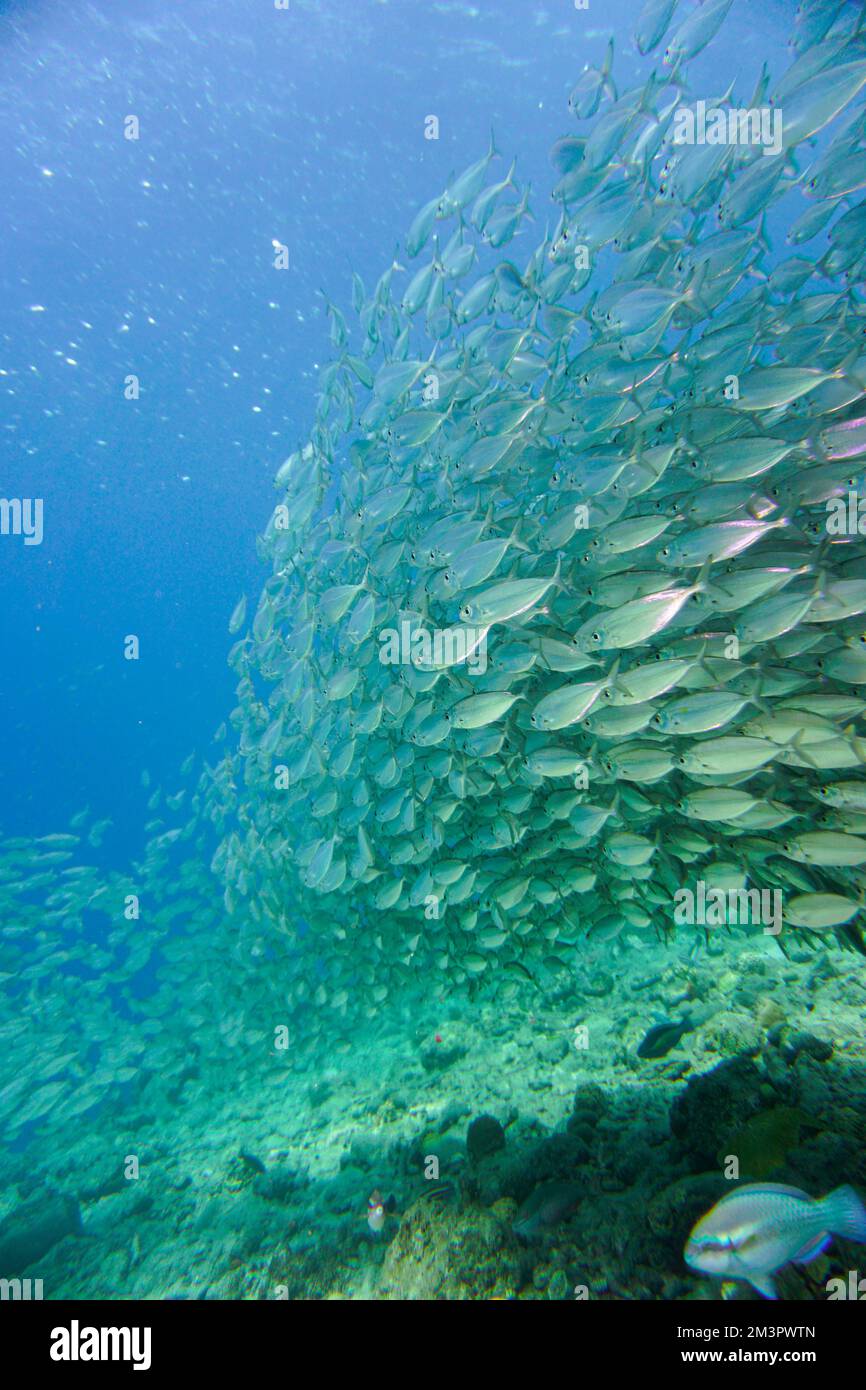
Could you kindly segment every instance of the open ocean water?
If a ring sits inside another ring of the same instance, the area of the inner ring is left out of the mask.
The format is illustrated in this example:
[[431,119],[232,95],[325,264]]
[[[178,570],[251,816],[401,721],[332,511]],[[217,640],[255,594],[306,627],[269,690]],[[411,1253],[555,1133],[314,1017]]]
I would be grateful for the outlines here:
[[4,755],[0,765],[0,1288],[6,1300],[466,1300],[764,1304],[863,1298],[866,1171],[866,628],[866,14],[851,0],[366,1],[332,0],[0,0],[0,623]]

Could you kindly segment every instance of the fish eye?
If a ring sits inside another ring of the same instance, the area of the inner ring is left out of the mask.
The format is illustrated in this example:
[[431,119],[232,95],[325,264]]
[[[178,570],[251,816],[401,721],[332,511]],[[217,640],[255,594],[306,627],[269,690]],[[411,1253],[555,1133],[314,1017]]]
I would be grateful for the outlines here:
[[591,638],[593,642],[599,644],[602,640],[602,634],[597,631],[592,633]]
[[657,727],[661,727],[663,720],[660,712],[654,715],[651,722]]

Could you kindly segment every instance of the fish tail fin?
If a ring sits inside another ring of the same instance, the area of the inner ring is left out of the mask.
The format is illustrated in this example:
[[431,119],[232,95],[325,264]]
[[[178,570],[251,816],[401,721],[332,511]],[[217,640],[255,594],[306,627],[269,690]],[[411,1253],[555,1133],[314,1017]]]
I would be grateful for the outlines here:
[[807,751],[803,742],[801,730],[790,742],[791,746],[795,749],[799,756],[817,772],[822,772],[823,770]]
[[862,390],[866,392],[866,384],[861,376],[855,375],[852,370],[853,366],[860,358],[862,354],[860,346],[855,346],[843,360],[833,375],[840,378],[848,378]]
[[689,306],[703,318],[710,318],[711,312],[703,297],[703,293],[709,277],[709,260],[704,260],[698,266],[691,277],[686,288],[685,297]]
[[698,592],[705,592],[708,584],[711,568],[713,563],[713,559],[710,555],[703,563],[700,569],[695,583],[695,587]]
[[831,539],[829,535],[825,535],[821,540],[817,546],[813,560],[802,567],[802,573],[807,574],[810,570],[814,570],[818,578],[823,582],[824,578],[822,567],[826,556],[831,544]]
[[756,669],[754,673],[754,684],[749,696],[749,701],[753,704],[765,715],[770,716],[772,712],[770,708],[760,694],[762,675],[760,669]]
[[804,444],[805,449],[810,459],[823,463],[826,463],[830,461],[821,439],[821,432],[820,428],[816,428],[807,437]]
[[607,81],[610,77],[613,63],[615,46],[613,34],[611,35],[607,47],[603,64],[601,71],[601,76]]
[[518,519],[515,523],[511,533],[508,539],[510,546],[525,553],[529,553],[530,547],[519,540],[519,533],[522,520]]
[[680,93],[685,94],[688,90],[688,83],[683,71],[683,60],[681,55],[677,54],[671,67],[667,80],[667,85],[676,87]]
[[843,1185],[834,1190],[822,1200],[821,1205],[824,1210],[827,1228],[834,1234],[859,1243],[866,1243],[866,1208],[855,1189],[849,1185]]

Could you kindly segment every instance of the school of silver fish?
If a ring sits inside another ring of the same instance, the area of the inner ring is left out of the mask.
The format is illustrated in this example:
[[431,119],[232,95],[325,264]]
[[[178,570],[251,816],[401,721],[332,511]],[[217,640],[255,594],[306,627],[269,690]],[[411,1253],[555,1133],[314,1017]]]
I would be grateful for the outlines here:
[[[799,6],[787,72],[763,70],[754,92],[693,92],[686,68],[723,27],[731,1],[647,0],[635,43],[656,65],[641,86],[618,90],[612,43],[601,69],[585,68],[568,100],[572,129],[553,146],[553,211],[547,223],[491,147],[417,213],[397,257],[371,292],[353,277],[354,323],[328,304],[334,360],[323,372],[313,432],[276,472],[277,503],[259,545],[271,572],[250,619],[243,599],[230,619],[238,702],[220,736],[229,751],[188,790],[154,794],[145,859],[115,876],[81,864],[86,813],[66,833],[2,843],[0,969],[7,987],[0,1036],[15,1073],[0,1093],[0,1120],[14,1136],[26,1123],[65,1123],[147,1067],[176,1075],[196,1052],[217,1057],[263,1042],[286,1015],[308,1043],[355,1016],[376,1017],[404,986],[431,991],[525,988],[564,968],[585,939],[632,945],[672,934],[674,893],[686,885],[780,890],[786,934],[861,951],[866,864],[866,507],[857,510],[866,457],[866,26],[860,5],[821,0]],[[758,144],[674,144],[676,112],[701,100],[716,108],[769,108],[782,114],[782,151],[769,157]],[[86,912],[108,914],[103,954],[82,943]],[[183,994],[187,1039],[162,1027]],[[117,1029],[115,994],[142,1026]],[[133,982],[150,967],[157,989],[137,999]],[[790,251],[773,255],[783,225]]]

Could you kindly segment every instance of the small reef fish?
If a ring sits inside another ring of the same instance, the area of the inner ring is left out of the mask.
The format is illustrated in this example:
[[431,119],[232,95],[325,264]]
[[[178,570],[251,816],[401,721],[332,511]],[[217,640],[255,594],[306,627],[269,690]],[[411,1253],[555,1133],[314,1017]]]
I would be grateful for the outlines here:
[[583,1194],[583,1189],[579,1184],[568,1181],[552,1181],[539,1185],[522,1204],[513,1223],[513,1232],[525,1239],[530,1239],[546,1228],[554,1226],[566,1218],[575,1209]]
[[664,1057],[679,1043],[683,1036],[694,1030],[694,1025],[689,1015],[679,1020],[659,1023],[648,1030],[637,1049],[637,1055],[643,1059],[654,1059]]
[[380,1191],[376,1188],[368,1198],[367,1222],[370,1230],[375,1234],[380,1234],[386,1223],[386,1218],[396,1210],[396,1202],[393,1196],[384,1199]]
[[835,1235],[866,1244],[866,1208],[852,1187],[842,1185],[823,1198],[817,1200],[798,1188],[768,1183],[742,1186],[720,1200],[694,1227],[685,1246],[684,1259],[691,1268],[717,1276],[745,1280],[767,1299],[777,1297],[772,1275],[788,1263],[807,1264],[825,1250]]
[[637,1049],[637,1055],[643,1059],[657,1059],[666,1055],[689,1033],[694,1031],[709,1019],[714,1011],[711,1007],[697,1012],[692,1010],[675,1020],[665,1020],[655,1025],[648,1030]]

